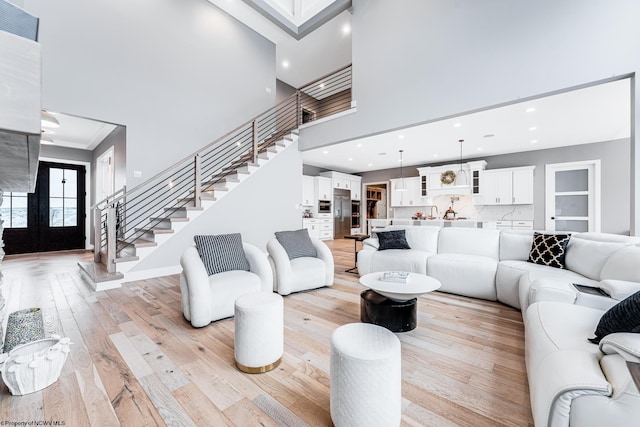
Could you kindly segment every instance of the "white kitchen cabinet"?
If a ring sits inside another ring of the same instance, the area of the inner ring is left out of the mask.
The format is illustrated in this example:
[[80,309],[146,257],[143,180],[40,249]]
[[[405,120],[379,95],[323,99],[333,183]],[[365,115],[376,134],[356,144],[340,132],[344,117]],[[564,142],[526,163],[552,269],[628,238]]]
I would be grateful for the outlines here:
[[316,218],[308,219],[304,218],[303,221],[303,228],[307,229],[310,237],[319,239],[324,240],[329,240],[333,239],[333,218]]
[[533,204],[533,174],[534,166],[529,167],[488,170],[481,171],[480,176],[480,197],[476,200],[477,204],[486,205],[502,205],[525,204]]
[[497,220],[499,221],[495,221],[495,228],[500,230],[505,229],[512,229],[512,221],[508,220]]
[[529,220],[523,220],[519,221],[516,220],[512,221],[512,229],[517,230],[533,230],[534,226],[533,221]]
[[351,199],[354,200],[361,200],[361,181],[359,180],[352,180],[351,183],[350,187],[351,191]]
[[322,240],[332,240],[334,236],[333,235],[333,218],[323,218],[319,220],[319,234],[318,238]]
[[533,179],[533,169],[519,169],[517,170],[513,170],[512,175],[512,184],[513,204],[534,204]]
[[305,219],[307,218],[303,219],[303,228],[308,230],[309,236],[312,238],[320,238],[320,219]]
[[488,170],[482,171],[481,182],[482,199],[485,205],[497,205],[512,204],[512,172],[509,170],[504,170],[498,169],[496,170]]
[[533,221],[529,220],[499,220],[495,221],[483,222],[483,228],[491,229],[508,230],[533,230]]
[[332,182],[331,178],[321,177],[315,177],[316,200],[333,200],[333,195]]
[[315,193],[315,178],[311,176],[303,176],[302,189],[302,200],[301,204],[304,206],[311,206],[315,205],[316,196]]
[[402,206],[402,197],[403,191],[396,190],[399,184],[400,179],[390,179],[390,203],[391,207],[395,207]]
[[341,178],[333,178],[333,188],[342,189],[350,189],[351,187],[351,182],[349,179]]
[[396,189],[401,179],[390,179],[391,193],[391,207],[414,206],[422,206],[421,187],[421,181],[420,177],[410,177],[408,178],[404,178],[406,189],[405,191],[400,191]]

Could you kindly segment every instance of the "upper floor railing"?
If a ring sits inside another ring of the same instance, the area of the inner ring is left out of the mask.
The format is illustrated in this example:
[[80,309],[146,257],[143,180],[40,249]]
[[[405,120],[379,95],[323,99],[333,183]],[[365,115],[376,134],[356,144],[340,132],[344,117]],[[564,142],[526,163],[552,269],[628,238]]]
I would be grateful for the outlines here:
[[301,125],[351,108],[351,64],[302,87],[287,99],[164,170],[143,183],[131,189],[122,189],[93,205],[95,261],[105,263],[109,272],[115,272],[115,258],[135,254],[133,247],[144,244],[144,237],[155,229],[168,227],[167,221],[174,216],[176,210],[187,206],[200,207],[201,201],[219,187],[228,176],[234,174],[239,166],[258,163],[258,157],[283,137]]

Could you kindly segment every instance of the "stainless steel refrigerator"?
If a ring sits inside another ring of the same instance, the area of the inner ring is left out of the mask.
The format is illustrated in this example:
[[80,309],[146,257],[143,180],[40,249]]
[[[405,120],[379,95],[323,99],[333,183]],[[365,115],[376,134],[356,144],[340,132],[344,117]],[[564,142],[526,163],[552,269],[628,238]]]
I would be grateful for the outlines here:
[[351,218],[352,214],[351,203],[351,196],[349,190],[339,189],[334,189],[334,202],[333,206],[334,222],[334,238],[337,239],[351,234]]

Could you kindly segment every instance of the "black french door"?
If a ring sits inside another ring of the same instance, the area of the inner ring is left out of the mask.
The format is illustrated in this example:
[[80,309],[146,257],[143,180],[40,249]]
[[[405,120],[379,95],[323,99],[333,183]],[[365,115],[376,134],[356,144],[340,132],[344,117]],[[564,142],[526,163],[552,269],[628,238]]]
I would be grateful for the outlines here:
[[30,194],[18,193],[5,194],[2,212],[5,228],[3,236],[6,254],[12,254],[79,249],[85,248],[85,166],[40,161],[35,192]]

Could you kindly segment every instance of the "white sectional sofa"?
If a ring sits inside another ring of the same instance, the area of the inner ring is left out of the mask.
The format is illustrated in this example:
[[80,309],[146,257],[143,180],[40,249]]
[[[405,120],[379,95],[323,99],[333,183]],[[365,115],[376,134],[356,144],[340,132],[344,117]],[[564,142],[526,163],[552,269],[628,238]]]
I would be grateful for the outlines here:
[[[565,270],[527,262],[533,239],[533,231],[505,231],[480,229],[421,227],[390,227],[385,230],[404,229],[410,249],[378,250],[379,244],[377,237],[366,239],[356,261],[361,275],[376,271],[397,270],[416,272],[436,277],[442,284],[441,291],[472,297],[499,301],[522,310],[525,327],[526,364],[529,381],[532,410],[536,426],[640,426],[640,395],[626,366],[626,361],[640,362],[640,334],[618,333],[607,335],[597,346],[586,339],[592,337],[602,315],[611,307],[640,289],[640,238],[599,233],[573,233],[566,248]],[[573,283],[604,289],[610,296],[595,295],[577,291]]]

